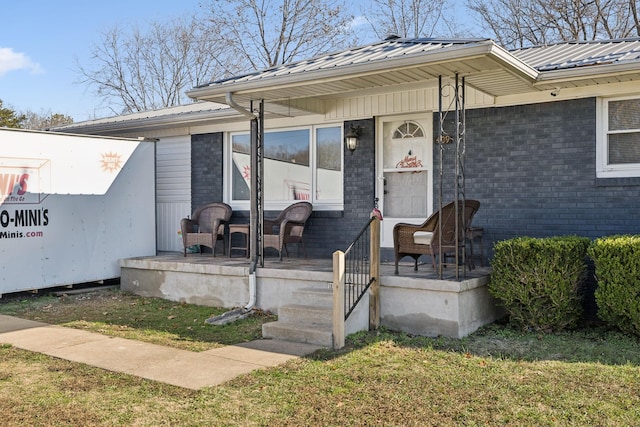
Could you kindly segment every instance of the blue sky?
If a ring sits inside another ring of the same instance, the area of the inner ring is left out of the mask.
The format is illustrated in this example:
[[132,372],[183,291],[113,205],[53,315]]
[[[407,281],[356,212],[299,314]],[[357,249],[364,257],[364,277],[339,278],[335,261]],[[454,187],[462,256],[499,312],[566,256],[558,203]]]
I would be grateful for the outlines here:
[[[146,21],[161,21],[196,12],[202,0],[117,0],[103,1],[81,0],[11,0],[2,5],[3,18],[0,27],[0,98],[5,106],[20,111],[29,110],[38,113],[61,113],[73,117],[75,122],[112,115],[91,92],[86,86],[77,82],[80,76],[74,70],[77,61],[88,66],[92,45],[100,42],[102,32],[115,26],[138,25],[143,26]],[[363,3],[365,0],[355,0],[349,4]]]
[[20,111],[49,112],[66,114],[79,121],[111,114],[107,110],[95,111],[100,103],[83,85],[74,83],[80,76],[73,70],[77,59],[86,65],[90,56],[92,44],[100,42],[100,32],[117,25],[143,25],[145,21],[160,21],[196,11],[201,0],[155,0],[151,1],[127,0],[93,1],[89,0],[12,0],[2,5],[2,22],[0,26],[0,98],[5,105]]

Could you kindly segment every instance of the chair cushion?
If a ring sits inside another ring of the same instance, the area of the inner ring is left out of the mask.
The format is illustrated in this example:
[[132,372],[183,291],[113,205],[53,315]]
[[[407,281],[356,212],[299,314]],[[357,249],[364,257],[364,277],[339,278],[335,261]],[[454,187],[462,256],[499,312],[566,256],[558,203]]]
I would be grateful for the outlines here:
[[428,232],[416,231],[413,235],[414,244],[421,244],[428,245],[430,244],[433,237],[433,233],[432,232]]

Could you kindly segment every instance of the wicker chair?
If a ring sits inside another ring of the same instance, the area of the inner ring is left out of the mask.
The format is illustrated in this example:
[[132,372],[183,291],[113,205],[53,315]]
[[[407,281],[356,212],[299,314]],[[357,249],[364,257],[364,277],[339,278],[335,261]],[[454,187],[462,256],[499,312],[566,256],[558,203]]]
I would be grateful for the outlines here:
[[[435,258],[440,252],[440,212],[436,211],[421,225],[399,223],[394,226],[393,232],[395,259],[395,274],[398,275],[398,264],[400,259],[408,255],[414,258],[414,271],[418,270],[418,258],[422,255],[430,255],[434,271],[436,267]],[[455,202],[451,202],[442,207],[442,252],[444,257],[455,254],[458,248],[455,230]],[[464,207],[464,217],[462,217],[463,211],[462,201],[458,204],[460,225],[469,229],[471,225],[471,220],[479,208],[480,204],[477,200],[466,200]],[[459,238],[464,241],[464,235]]]
[[303,235],[305,224],[312,212],[313,207],[311,203],[307,202],[299,202],[291,205],[282,211],[277,218],[270,220],[266,219],[263,221],[264,225],[263,243],[265,248],[272,247],[278,250],[280,259],[282,261],[282,253],[283,247],[286,252],[288,257],[288,250],[286,245],[290,243],[296,243],[301,245],[306,259],[306,250],[304,246]]
[[[224,242],[226,225],[230,219],[232,214],[232,209],[227,203],[210,203],[195,210],[191,219],[187,218],[181,219],[181,230],[184,248],[184,256],[187,257],[187,248],[197,244],[200,248],[200,253],[202,253],[202,245],[211,248],[214,257],[217,240],[222,236]],[[226,245],[224,243],[223,248],[223,255]]]

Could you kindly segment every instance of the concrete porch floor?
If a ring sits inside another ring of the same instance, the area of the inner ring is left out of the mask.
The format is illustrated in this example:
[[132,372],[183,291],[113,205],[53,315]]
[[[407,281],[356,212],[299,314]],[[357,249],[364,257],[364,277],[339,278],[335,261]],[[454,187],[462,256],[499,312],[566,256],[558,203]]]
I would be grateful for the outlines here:
[[[146,257],[145,259],[163,262],[170,262],[200,265],[213,265],[233,267],[244,267],[249,268],[250,264],[249,258],[236,256],[230,257],[218,254],[214,257],[210,254],[188,254],[186,258],[180,253],[173,253],[165,252],[153,257]],[[277,257],[264,257],[264,268],[269,269],[299,271],[332,272],[332,259],[284,257],[282,261]],[[433,269],[429,258],[424,257],[419,259],[418,272],[414,271],[413,259],[407,258],[399,263],[399,275],[394,275],[394,262],[390,261],[380,262],[380,277],[398,277],[428,280],[438,280],[437,272]],[[487,266],[481,267],[477,264],[474,269],[465,271],[461,265],[458,271],[459,281],[484,277],[490,275],[490,270]],[[443,269],[443,276],[441,280],[456,281],[456,273],[455,268],[448,267]]]

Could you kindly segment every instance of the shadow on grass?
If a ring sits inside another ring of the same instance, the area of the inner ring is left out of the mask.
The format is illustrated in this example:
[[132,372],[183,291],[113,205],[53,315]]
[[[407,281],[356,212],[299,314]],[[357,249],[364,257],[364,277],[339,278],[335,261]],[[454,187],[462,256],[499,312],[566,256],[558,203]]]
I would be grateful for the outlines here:
[[516,361],[558,361],[572,363],[596,363],[610,365],[625,365],[640,366],[640,338],[622,333],[598,324],[584,325],[574,330],[550,333],[524,332],[516,329],[507,324],[501,322],[484,326],[474,333],[461,339],[438,337],[433,338],[392,331],[382,328],[376,331],[360,332],[347,337],[347,347],[338,351],[315,354],[316,358],[331,358],[350,351],[384,341],[390,341],[399,346],[419,349],[423,348],[497,359],[506,359]]

